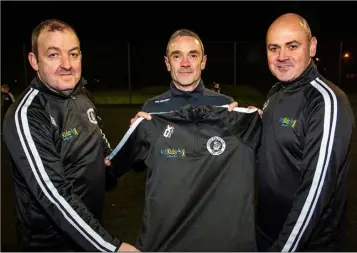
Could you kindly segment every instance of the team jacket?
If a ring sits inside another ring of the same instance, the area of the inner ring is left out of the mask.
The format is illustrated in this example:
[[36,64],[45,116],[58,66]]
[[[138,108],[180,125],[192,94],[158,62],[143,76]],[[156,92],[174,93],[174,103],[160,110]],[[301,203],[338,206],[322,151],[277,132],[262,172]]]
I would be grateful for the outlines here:
[[85,81],[82,79],[70,96],[62,96],[51,91],[36,77],[18,100],[10,108],[5,119],[3,137],[11,157],[11,166],[14,182],[16,201],[16,217],[24,251],[116,251],[121,242],[105,230],[101,223],[103,205],[106,189],[105,179],[106,171],[104,164],[105,153],[111,150],[99,126],[95,107],[85,94],[84,89]]
[[178,90],[173,82],[170,83],[170,88],[168,91],[145,102],[142,108],[142,111],[147,112],[166,112],[178,109],[188,104],[198,107],[199,106],[214,105],[219,106],[232,103],[234,100],[230,97],[210,90],[205,87],[202,80],[200,80],[199,84],[193,91],[189,92]]
[[255,251],[255,230],[253,198],[254,194],[253,186],[255,165],[256,150],[259,143],[261,131],[261,121],[256,111],[243,108],[237,108],[232,112],[228,112],[227,107],[206,106],[197,108],[189,105],[173,112],[152,114],[152,120],[137,120],[128,131],[110,156],[120,169],[119,176],[123,174],[131,168],[137,171],[147,168],[147,173],[145,205],[141,230],[136,246],[143,251]]
[[289,83],[279,83],[273,87],[264,106],[263,123],[263,132],[261,146],[259,153],[258,182],[258,201],[257,216],[258,230],[272,246],[270,250],[275,251],[331,251],[336,250],[345,234],[346,224],[347,173],[349,165],[350,147],[351,136],[355,125],[353,113],[346,95],[339,88],[322,77],[318,72],[316,66],[312,62],[299,79]]

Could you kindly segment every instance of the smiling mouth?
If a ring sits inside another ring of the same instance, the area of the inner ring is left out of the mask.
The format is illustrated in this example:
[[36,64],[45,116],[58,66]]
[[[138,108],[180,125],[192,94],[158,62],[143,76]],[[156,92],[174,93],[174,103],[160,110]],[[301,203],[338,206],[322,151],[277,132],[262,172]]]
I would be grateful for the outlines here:
[[287,69],[293,67],[290,65],[280,65],[276,67],[279,69]]
[[62,77],[60,78],[68,79],[73,77],[73,75],[71,74],[63,74],[58,76]]

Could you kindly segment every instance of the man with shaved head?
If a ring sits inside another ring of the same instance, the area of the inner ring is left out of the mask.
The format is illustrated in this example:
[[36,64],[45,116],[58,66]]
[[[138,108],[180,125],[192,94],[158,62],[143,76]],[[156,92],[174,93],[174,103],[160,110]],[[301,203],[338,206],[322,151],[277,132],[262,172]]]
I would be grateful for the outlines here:
[[351,136],[355,126],[353,113],[345,93],[338,87],[323,77],[318,71],[312,59],[316,54],[317,39],[312,36],[309,26],[305,19],[298,15],[289,13],[281,16],[272,23],[267,33],[266,44],[268,63],[271,72],[279,81],[270,90],[263,108],[263,133],[259,152],[257,177],[258,187],[257,228],[257,238],[259,251],[340,251],[346,230],[347,173],[349,166]]

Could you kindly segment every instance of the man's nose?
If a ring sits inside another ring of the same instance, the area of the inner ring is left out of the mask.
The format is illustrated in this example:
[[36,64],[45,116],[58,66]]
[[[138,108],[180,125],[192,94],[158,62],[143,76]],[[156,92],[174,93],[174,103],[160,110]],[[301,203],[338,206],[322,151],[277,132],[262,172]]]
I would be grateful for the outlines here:
[[278,60],[280,61],[284,61],[288,59],[289,58],[289,54],[288,53],[285,49],[281,49],[280,51],[279,49]]
[[191,62],[190,62],[188,57],[183,57],[182,61],[181,62],[181,66],[186,67],[187,67],[191,66]]
[[67,70],[71,69],[72,65],[71,67],[71,62],[68,56],[64,56],[63,58],[62,56],[61,67]]

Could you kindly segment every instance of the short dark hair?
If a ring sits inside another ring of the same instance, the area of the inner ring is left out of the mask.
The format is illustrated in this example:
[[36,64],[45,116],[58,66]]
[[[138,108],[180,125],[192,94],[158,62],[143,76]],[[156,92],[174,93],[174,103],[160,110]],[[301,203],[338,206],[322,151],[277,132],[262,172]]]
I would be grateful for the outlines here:
[[190,30],[186,29],[181,29],[179,30],[178,30],[172,34],[168,42],[166,50],[166,56],[168,56],[169,48],[169,44],[170,46],[171,41],[178,37],[187,36],[192,37],[198,40],[201,46],[202,51],[203,55],[205,55],[204,48],[203,44],[199,36],[194,32]]
[[1,87],[1,88],[10,89],[9,85],[7,84],[3,84]]
[[49,19],[42,22],[38,25],[35,28],[32,33],[31,38],[32,51],[35,55],[37,58],[38,54],[38,39],[40,34],[43,30],[47,29],[48,32],[53,32],[58,31],[62,32],[67,29],[72,31],[73,32],[74,32],[78,39],[78,36],[74,28],[65,22],[57,19]]

